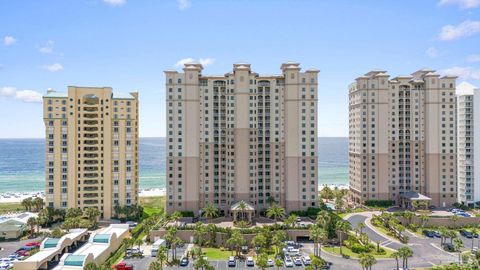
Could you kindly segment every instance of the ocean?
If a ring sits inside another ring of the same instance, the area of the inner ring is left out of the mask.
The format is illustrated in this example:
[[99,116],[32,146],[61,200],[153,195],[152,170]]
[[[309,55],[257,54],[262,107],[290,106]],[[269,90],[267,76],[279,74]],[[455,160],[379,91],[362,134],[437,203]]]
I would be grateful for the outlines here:
[[[0,193],[5,192],[19,192],[44,191],[44,160],[45,156],[44,147],[44,139],[0,139]],[[318,142],[319,144],[319,184],[347,184],[348,180],[348,138],[338,137],[321,137]],[[140,138],[139,153],[139,169],[140,181],[139,185],[141,189],[154,188],[165,188],[165,138]]]

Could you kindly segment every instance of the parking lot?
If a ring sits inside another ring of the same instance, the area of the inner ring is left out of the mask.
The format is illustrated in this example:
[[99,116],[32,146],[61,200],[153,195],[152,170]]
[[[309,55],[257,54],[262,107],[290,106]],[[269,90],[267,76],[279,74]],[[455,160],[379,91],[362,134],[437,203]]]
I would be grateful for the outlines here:
[[43,240],[40,238],[35,238],[33,239],[21,240],[17,241],[13,241],[1,242],[0,245],[1,248],[0,253],[0,258],[7,257],[12,254],[27,243],[30,242],[35,242]]

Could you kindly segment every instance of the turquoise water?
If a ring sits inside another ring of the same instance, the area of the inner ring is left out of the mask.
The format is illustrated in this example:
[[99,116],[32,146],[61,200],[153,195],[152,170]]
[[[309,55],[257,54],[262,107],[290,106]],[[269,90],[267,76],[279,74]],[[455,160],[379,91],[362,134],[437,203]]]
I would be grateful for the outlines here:
[[[15,192],[40,191],[44,190],[44,139],[0,139],[0,192]],[[346,184],[348,181],[348,138],[319,138],[319,184]],[[165,138],[140,138],[139,152],[140,188],[146,188],[165,187]]]

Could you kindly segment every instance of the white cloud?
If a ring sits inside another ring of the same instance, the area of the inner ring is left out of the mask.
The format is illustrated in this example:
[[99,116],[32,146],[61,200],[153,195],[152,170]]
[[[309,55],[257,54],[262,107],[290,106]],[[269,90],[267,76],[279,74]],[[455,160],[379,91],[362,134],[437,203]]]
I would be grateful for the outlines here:
[[43,95],[38,92],[31,90],[18,90],[14,87],[4,87],[0,88],[0,96],[8,97],[13,98],[20,101],[32,103],[41,103],[42,101],[42,96]]
[[109,5],[114,6],[120,6],[125,4],[126,2],[126,0],[103,0],[103,2]]
[[42,53],[49,54],[53,52],[53,49],[54,41],[50,40],[48,40],[45,45],[39,48],[39,51]]
[[447,5],[456,5],[460,7],[462,9],[466,9],[475,8],[480,6],[480,0],[440,0],[440,2],[438,3],[440,6]]
[[200,58],[197,60],[196,60],[192,58],[186,58],[179,60],[175,65],[175,67],[183,67],[185,64],[190,63],[199,63],[203,66],[205,67],[210,65],[214,63],[215,59],[211,58]]
[[471,55],[467,57],[467,61],[470,62],[480,62],[480,54],[476,54],[478,55]]
[[469,67],[464,67],[454,66],[454,67],[446,69],[440,71],[440,74],[444,75],[457,76],[461,79],[466,80],[472,79],[479,80],[480,80],[480,69],[476,69]]
[[56,72],[61,71],[63,70],[63,66],[59,63],[53,63],[55,64],[48,65],[44,65],[43,68],[51,72]]
[[447,25],[443,27],[442,28],[439,37],[442,40],[446,40],[444,41],[459,39],[459,38],[471,36],[480,32],[480,21],[473,21],[467,20],[456,26],[454,25]]
[[429,47],[426,51],[426,55],[430,58],[436,58],[438,57],[438,53],[437,49],[433,47]]
[[17,40],[12,36],[5,36],[4,39],[4,45],[9,46],[13,45],[15,44]]
[[0,96],[4,96],[11,97],[15,95],[16,89],[13,87],[4,87],[0,88]]
[[190,0],[177,0],[178,4],[178,8],[181,10],[184,10],[190,8],[192,4]]

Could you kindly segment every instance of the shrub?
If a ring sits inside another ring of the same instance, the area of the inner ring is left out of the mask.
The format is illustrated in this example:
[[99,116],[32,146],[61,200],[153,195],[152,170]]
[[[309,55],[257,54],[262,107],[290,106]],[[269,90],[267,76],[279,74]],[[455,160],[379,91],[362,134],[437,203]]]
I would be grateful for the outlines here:
[[386,254],[386,250],[384,248],[380,248],[376,253],[380,255],[385,255]]
[[395,201],[391,200],[367,200],[369,201],[365,201],[364,205],[371,207],[389,207],[394,205]]
[[179,213],[183,216],[181,217],[194,217],[194,215],[193,211],[182,211]]
[[357,243],[356,243],[351,246],[351,248],[352,252],[357,253],[364,253],[369,252],[369,251],[368,247],[362,245]]

